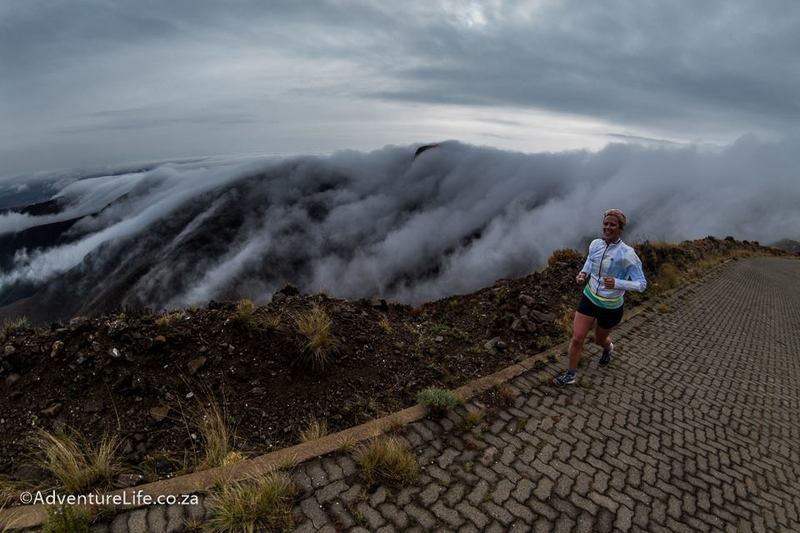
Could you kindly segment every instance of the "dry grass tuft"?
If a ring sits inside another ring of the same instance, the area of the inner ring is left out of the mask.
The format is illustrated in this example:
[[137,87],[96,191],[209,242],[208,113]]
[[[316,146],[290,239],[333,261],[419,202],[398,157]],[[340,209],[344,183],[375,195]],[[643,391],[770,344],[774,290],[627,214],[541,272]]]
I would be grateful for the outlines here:
[[206,525],[210,532],[242,532],[251,533],[263,529],[274,530],[289,529],[293,526],[292,511],[293,504],[297,491],[287,475],[279,472],[269,474],[262,478],[241,482],[230,481],[223,484],[218,491],[210,496],[211,517]]
[[227,466],[238,463],[245,460],[245,456],[241,452],[235,451],[230,451],[224,458],[222,462],[221,466]]
[[475,410],[468,410],[464,418],[463,428],[468,431],[480,424],[483,419],[485,414],[483,411]]
[[54,434],[40,428],[32,439],[34,449],[42,455],[41,465],[58,479],[67,493],[82,494],[92,489],[106,487],[110,484],[119,467],[118,452],[119,442],[115,436],[104,437],[98,445],[93,446],[75,432]]
[[391,485],[409,485],[417,479],[418,473],[418,467],[416,459],[404,443],[394,437],[380,437],[360,446],[356,451],[356,459],[361,468],[363,477],[367,483],[372,484],[378,482],[384,482]]
[[[11,531],[14,529],[14,525],[18,522],[19,519],[15,519],[10,521],[0,521],[0,533],[6,533]],[[2,515],[8,504],[0,501],[0,516]]]
[[306,442],[318,439],[327,435],[328,431],[327,425],[325,421],[319,421],[313,418],[308,421],[307,427],[304,430],[300,432],[300,436],[301,442]]
[[584,258],[581,253],[573,249],[565,248],[567,249],[559,249],[554,251],[548,259],[548,267],[554,267],[559,263],[582,262]]
[[338,449],[343,452],[348,453],[352,451],[355,447],[356,443],[355,439],[351,436],[347,436],[342,439],[339,443]]
[[293,453],[282,459],[278,466],[278,470],[283,471],[292,471],[301,463],[299,456],[295,453]]
[[[24,489],[21,483],[9,480],[5,477],[0,477],[0,511],[5,507],[19,502],[19,493]],[[2,531],[2,526],[0,526],[0,531]]]
[[670,263],[664,263],[659,269],[659,271],[655,281],[656,292],[664,292],[678,287],[681,283],[681,275],[677,267]]
[[573,308],[565,306],[560,314],[554,322],[555,325],[563,337],[570,337],[572,336],[575,311]]
[[179,311],[174,311],[166,313],[160,316],[156,321],[156,326],[160,328],[167,328],[184,319],[186,315],[183,310]]
[[203,448],[202,452],[203,456],[196,469],[203,470],[237,462],[237,453],[233,449],[233,441],[234,435],[224,410],[215,400],[211,399],[206,406],[200,408],[192,414],[192,422],[197,428]]
[[381,329],[387,334],[389,334],[393,333],[393,328],[391,324],[391,323],[386,315],[384,315],[378,323]]
[[322,370],[329,365],[329,355],[337,347],[337,342],[331,331],[332,322],[330,317],[318,304],[314,304],[310,310],[297,316],[295,320],[298,332],[305,340],[305,350],[308,357],[307,362],[313,370]]
[[513,405],[515,400],[515,396],[513,390],[507,385],[503,384],[496,387],[495,394],[495,405],[502,407],[509,407]]
[[279,330],[282,324],[282,320],[280,315],[269,315],[264,317],[260,321],[260,325],[269,330]]
[[257,308],[253,301],[249,299],[242,299],[237,302],[236,309],[233,319],[234,322],[246,328],[251,328],[256,325],[255,312]]

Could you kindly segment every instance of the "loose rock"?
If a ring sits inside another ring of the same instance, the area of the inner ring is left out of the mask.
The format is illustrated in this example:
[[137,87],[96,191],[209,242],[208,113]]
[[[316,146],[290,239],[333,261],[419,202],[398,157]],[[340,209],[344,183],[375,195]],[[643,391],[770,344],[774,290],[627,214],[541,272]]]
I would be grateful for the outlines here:
[[205,365],[207,361],[207,358],[203,356],[200,356],[188,362],[187,365],[189,371],[192,376]]
[[171,407],[162,405],[149,409],[150,416],[154,419],[155,422],[160,422],[164,420],[168,415]]

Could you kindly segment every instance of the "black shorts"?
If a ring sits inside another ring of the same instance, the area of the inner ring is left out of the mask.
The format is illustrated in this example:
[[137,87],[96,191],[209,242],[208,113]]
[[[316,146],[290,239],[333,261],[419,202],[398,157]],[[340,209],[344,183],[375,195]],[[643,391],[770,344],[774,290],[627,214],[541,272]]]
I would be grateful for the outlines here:
[[623,305],[616,309],[608,309],[600,307],[595,304],[583,293],[581,299],[577,307],[577,311],[582,314],[593,317],[597,319],[598,326],[604,329],[610,329],[620,323],[623,316]]

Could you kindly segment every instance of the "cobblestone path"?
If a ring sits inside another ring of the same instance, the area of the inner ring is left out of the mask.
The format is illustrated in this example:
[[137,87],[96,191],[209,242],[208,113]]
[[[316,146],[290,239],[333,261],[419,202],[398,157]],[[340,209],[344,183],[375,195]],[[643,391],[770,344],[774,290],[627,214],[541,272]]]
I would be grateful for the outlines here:
[[[648,531],[800,531],[800,261],[762,258],[734,262],[704,282],[673,295],[660,310],[649,311],[622,325],[613,337],[619,354],[605,370],[597,367],[595,356],[579,373],[579,384],[563,390],[544,385],[542,381],[565,362],[512,379],[513,405],[499,411],[482,426],[468,431],[462,429],[464,408],[439,421],[427,420],[410,425],[401,434],[415,450],[422,470],[417,484],[402,490],[363,486],[352,458],[342,453],[305,463],[294,470],[293,478],[302,491],[295,514],[299,531]],[[118,515],[111,524],[94,528],[98,531],[181,531],[188,516],[203,521],[204,507],[189,508],[150,508]],[[473,400],[465,407],[478,411],[485,406]]]

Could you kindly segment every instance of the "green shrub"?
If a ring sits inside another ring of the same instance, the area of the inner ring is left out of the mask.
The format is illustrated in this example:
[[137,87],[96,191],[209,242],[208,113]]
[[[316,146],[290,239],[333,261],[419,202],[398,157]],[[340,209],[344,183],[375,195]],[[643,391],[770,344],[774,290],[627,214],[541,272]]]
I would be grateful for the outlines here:
[[448,390],[435,387],[428,387],[418,393],[417,398],[418,403],[426,407],[430,413],[437,415],[441,415],[461,404],[461,400],[454,394]]
[[62,507],[48,510],[48,516],[42,528],[42,533],[90,533],[90,513],[77,508],[69,506]]

